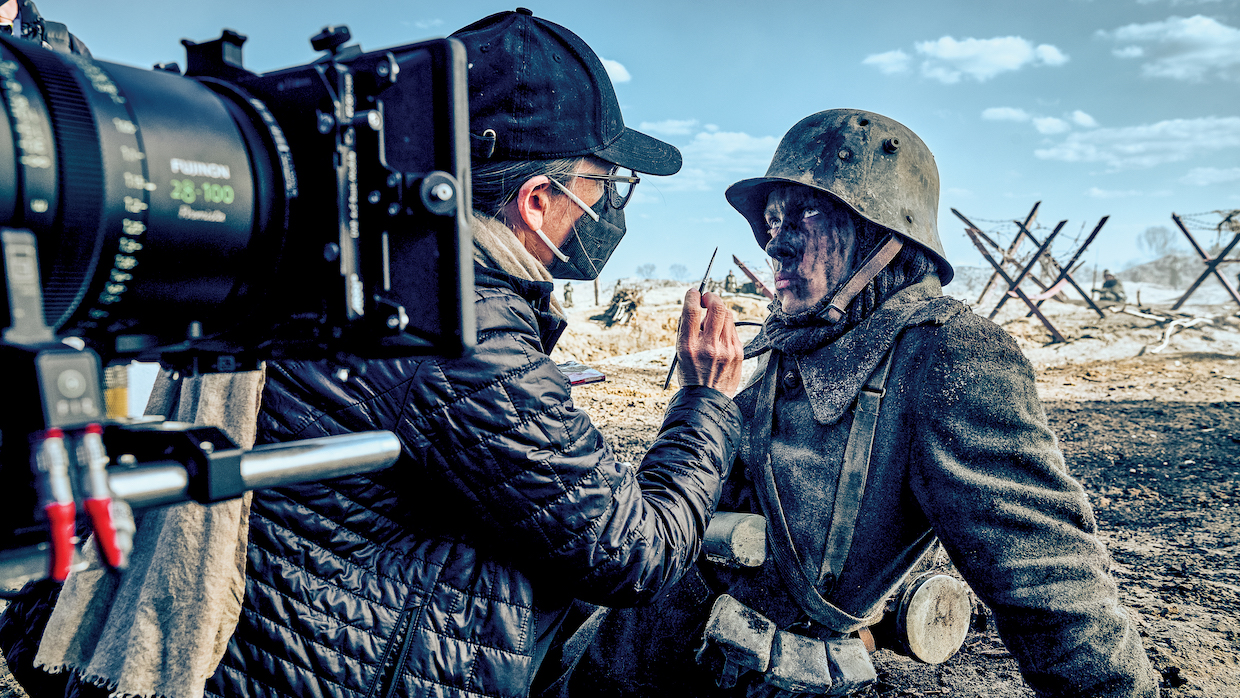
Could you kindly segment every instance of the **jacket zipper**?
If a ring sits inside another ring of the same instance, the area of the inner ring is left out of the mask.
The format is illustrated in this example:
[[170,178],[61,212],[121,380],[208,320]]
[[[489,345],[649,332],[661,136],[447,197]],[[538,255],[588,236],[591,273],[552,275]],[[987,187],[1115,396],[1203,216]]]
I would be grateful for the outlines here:
[[[396,688],[399,667],[403,665],[414,635],[409,630],[414,613],[410,606],[416,594],[410,593],[407,598],[397,623],[395,631],[387,646],[380,680],[375,683],[367,694],[367,698],[373,698],[377,695],[381,695],[385,698],[391,698]],[[394,662],[391,651],[392,647],[399,645],[399,650],[396,654]]]

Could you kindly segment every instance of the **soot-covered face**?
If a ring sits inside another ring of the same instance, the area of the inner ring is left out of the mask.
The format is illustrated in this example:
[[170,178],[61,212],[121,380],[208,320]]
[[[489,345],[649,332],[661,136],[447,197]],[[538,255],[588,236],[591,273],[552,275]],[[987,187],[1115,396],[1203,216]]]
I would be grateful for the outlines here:
[[771,239],[764,250],[775,264],[775,290],[785,313],[796,313],[811,308],[839,286],[851,270],[857,233],[853,218],[845,208],[826,195],[804,186],[786,185],[770,191],[764,213],[767,229]]

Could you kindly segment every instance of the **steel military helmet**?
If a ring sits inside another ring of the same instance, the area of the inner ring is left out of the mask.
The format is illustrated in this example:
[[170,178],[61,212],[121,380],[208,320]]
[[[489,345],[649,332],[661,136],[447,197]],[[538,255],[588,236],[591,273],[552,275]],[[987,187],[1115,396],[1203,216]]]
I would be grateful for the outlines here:
[[764,213],[769,192],[779,184],[798,183],[829,194],[862,217],[891,231],[926,250],[936,262],[941,283],[947,284],[955,273],[946,258],[937,230],[939,178],[933,155],[921,139],[908,128],[890,118],[875,113],[848,109],[834,109],[817,113],[799,121],[781,140],[765,177],[742,180],[729,187],[725,194],[730,204],[749,221],[758,244],[765,249],[769,239]]

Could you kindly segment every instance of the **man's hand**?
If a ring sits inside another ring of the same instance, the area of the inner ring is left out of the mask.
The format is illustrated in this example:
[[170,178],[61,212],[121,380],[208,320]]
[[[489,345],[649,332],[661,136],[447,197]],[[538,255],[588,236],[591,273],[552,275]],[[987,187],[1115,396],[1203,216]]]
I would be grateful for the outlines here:
[[740,384],[743,347],[735,328],[733,312],[726,306],[718,294],[708,292],[703,296],[695,289],[690,289],[686,294],[683,306],[677,345],[681,386],[701,385],[713,388],[732,397],[737,393]]

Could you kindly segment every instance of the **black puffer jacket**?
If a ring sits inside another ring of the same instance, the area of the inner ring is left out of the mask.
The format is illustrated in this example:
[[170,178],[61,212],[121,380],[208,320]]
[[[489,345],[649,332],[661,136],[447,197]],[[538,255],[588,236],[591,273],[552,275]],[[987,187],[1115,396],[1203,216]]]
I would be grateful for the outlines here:
[[568,385],[547,354],[565,324],[548,312],[551,284],[524,281],[492,270],[477,268],[478,348],[471,356],[453,360],[421,358],[374,361],[342,383],[326,363],[281,362],[269,365],[259,425],[259,441],[280,441],[375,429],[393,430],[405,447],[395,467],[373,474],[256,493],[251,518],[247,588],[242,618],[207,694],[230,696],[524,696],[550,637],[572,597],[619,606],[645,600],[677,580],[698,554],[700,539],[734,455],[740,430],[739,410],[728,396],[703,386],[683,390],[672,400],[660,435],[638,470],[617,462],[603,436],[572,403]]

